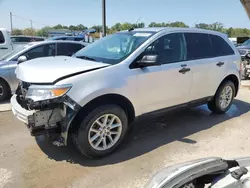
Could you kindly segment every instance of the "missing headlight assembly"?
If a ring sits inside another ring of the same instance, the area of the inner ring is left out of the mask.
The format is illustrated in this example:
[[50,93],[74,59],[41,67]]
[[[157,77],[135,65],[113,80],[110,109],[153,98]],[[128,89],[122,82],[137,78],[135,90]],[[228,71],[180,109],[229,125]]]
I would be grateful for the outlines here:
[[22,84],[20,84],[17,90],[15,95],[12,97],[11,102],[13,107],[12,109],[16,117],[23,121],[26,124],[30,131],[32,136],[36,136],[40,135],[49,134],[60,133],[61,137],[59,139],[63,145],[67,145],[68,129],[73,119],[80,109],[80,106],[66,95],[65,95],[70,88],[70,85],[60,86],[34,86],[30,84],[26,87]]

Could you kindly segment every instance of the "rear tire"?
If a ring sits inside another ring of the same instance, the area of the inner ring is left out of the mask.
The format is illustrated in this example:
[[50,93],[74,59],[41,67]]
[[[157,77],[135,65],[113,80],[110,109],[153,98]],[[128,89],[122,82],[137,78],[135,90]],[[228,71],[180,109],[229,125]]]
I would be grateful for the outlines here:
[[208,108],[213,112],[218,114],[222,114],[228,111],[232,104],[232,102],[235,96],[236,91],[234,83],[232,81],[228,80],[228,81],[223,82],[218,89],[214,97],[213,96],[213,100],[208,102]]
[[4,102],[3,101],[8,99],[10,96],[10,92],[8,84],[4,81],[0,79],[0,102]]
[[128,126],[128,122],[126,114],[123,109],[116,105],[104,105],[93,110],[86,115],[78,119],[81,120],[79,129],[73,134],[73,140],[77,148],[81,153],[90,158],[94,158],[103,157],[112,153],[120,144],[124,138],[127,132]]

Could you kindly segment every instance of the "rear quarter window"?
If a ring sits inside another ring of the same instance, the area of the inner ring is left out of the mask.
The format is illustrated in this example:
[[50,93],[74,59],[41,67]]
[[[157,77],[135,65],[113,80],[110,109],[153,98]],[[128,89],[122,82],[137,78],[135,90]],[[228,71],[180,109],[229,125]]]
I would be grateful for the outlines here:
[[213,50],[214,56],[216,57],[221,56],[234,55],[234,52],[230,45],[221,37],[216,35],[210,35],[211,42]]
[[5,43],[5,39],[3,34],[0,30],[0,44],[1,44]]

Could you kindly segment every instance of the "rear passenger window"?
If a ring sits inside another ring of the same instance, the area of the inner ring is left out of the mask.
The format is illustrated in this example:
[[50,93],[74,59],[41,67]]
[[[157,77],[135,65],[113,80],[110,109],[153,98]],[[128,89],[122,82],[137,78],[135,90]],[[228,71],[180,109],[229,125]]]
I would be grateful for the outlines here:
[[207,58],[213,57],[213,51],[209,36],[208,34],[198,33],[185,33],[185,36],[187,48],[187,60],[191,60]]
[[214,53],[214,56],[220,56],[233,55],[234,53],[234,51],[233,50],[225,40],[219,36],[214,35],[210,35],[210,38],[211,40]]
[[5,39],[2,32],[0,30],[0,44],[1,44],[5,43]]

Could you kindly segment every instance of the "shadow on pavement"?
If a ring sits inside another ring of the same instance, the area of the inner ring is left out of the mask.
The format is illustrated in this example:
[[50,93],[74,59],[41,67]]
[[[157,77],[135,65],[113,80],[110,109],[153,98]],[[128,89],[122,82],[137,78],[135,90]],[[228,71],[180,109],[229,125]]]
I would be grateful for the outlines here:
[[141,119],[136,121],[134,127],[130,131],[125,142],[111,155],[101,159],[89,159],[83,156],[78,152],[76,150],[74,146],[70,143],[69,147],[57,147],[51,144],[51,142],[46,138],[42,136],[36,138],[38,145],[48,157],[54,160],[59,161],[65,160],[71,163],[77,163],[84,166],[100,166],[119,163],[139,156],[149,152],[176,140],[190,144],[194,144],[198,142],[185,138],[193,134],[210,128],[220,123],[241,115],[250,111],[250,104],[239,100],[234,100],[234,103],[228,112],[223,115],[218,115],[210,113],[210,112],[205,105],[191,109],[182,110],[174,113],[172,112],[158,117]]

